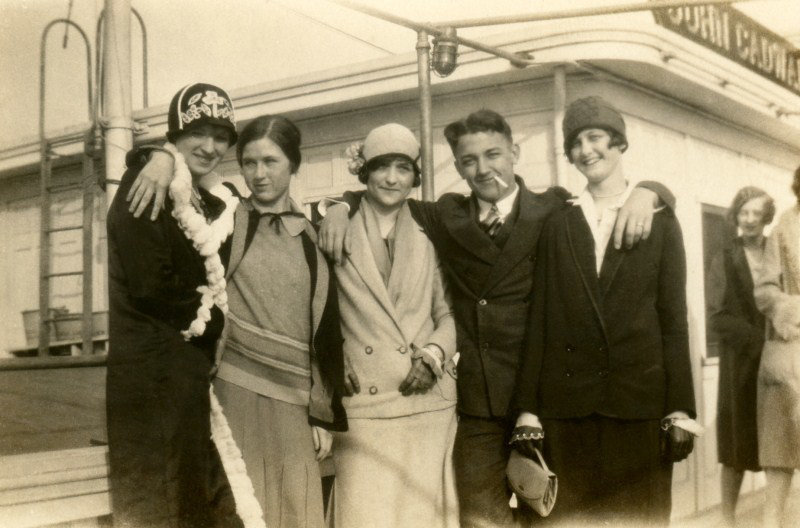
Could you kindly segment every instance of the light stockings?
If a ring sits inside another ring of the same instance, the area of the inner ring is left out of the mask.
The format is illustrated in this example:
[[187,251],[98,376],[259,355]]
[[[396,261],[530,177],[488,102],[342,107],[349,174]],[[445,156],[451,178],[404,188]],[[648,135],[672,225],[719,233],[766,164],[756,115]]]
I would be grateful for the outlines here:
[[723,520],[726,526],[733,527],[736,523],[735,519],[736,507],[744,474],[744,472],[726,465],[722,465],[721,478],[721,493],[722,497],[721,507]]
[[785,509],[794,471],[786,468],[765,468],[766,478],[766,497],[764,511],[764,528],[781,528],[783,524]]

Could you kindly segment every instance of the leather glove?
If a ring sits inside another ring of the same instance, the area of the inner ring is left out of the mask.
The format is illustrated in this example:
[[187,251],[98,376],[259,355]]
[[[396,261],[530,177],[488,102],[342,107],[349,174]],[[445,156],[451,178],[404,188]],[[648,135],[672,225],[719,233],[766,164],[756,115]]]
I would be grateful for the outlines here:
[[434,385],[436,378],[430,367],[423,362],[421,358],[411,358],[412,365],[407,376],[400,385],[398,390],[405,396],[409,396],[413,394],[424,394]]
[[689,456],[693,449],[694,439],[693,434],[673,424],[671,419],[664,419],[661,426],[662,428],[661,453],[663,458],[668,461],[674,463],[683,460]]
[[529,458],[537,459],[536,449],[542,450],[543,445],[544,433],[542,428],[527,426],[518,426],[513,430],[509,444],[521,454]]

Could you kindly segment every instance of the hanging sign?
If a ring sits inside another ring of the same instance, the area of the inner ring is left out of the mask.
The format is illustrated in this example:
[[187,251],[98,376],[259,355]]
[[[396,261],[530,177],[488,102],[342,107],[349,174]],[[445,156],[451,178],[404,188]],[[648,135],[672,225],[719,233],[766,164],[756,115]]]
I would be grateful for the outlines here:
[[701,5],[654,9],[653,13],[656,23],[721,54],[799,95],[800,95],[800,51],[782,37],[727,4]]

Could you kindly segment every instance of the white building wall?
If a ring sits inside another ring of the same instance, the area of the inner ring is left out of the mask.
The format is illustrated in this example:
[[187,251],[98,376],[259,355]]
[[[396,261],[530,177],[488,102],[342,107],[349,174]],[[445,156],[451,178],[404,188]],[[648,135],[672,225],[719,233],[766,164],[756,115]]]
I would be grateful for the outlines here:
[[[0,357],[8,355],[9,351],[27,346],[22,314],[26,310],[39,310],[39,272],[40,204],[38,196],[38,173],[3,181],[3,192],[0,196],[0,240],[2,244],[0,255],[0,297],[3,301],[0,305]],[[93,218],[93,311],[108,311],[106,268],[105,196],[97,188]],[[51,234],[51,272],[80,271],[82,259],[82,233],[78,231],[66,231]],[[82,277],[70,276],[51,279],[51,308],[63,307],[74,313],[82,313]],[[82,193],[78,190],[53,194],[52,209],[52,227],[80,225],[82,221]],[[55,173],[54,179],[59,185],[80,175],[80,167],[71,167]]]

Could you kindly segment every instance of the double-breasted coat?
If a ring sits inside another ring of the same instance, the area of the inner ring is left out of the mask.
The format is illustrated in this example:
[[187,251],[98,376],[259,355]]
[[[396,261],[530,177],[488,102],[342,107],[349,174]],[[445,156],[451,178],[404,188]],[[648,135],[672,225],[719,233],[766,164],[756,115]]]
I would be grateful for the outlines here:
[[445,354],[445,365],[455,354],[456,330],[438,259],[431,244],[409,213],[405,204],[399,212],[396,227],[394,261],[387,285],[378,270],[360,213],[351,219],[351,252],[343,265],[336,268],[339,290],[339,307],[345,352],[361,383],[361,392],[345,400],[348,416],[352,418],[388,418],[453,407],[456,398],[454,378],[446,372],[427,394],[405,397],[397,390],[411,367],[412,345],[420,348],[429,343],[436,343]]
[[561,211],[549,219],[538,250],[534,300],[531,318],[530,348],[524,357],[516,400],[519,407],[544,419],[564,419],[581,418],[596,414],[627,420],[659,420],[674,411],[683,411],[695,417],[695,404],[689,350],[685,284],[686,278],[685,254],[679,225],[672,212],[667,210],[654,215],[651,236],[630,250],[617,250],[610,239],[598,277],[593,238],[581,208],[574,205]]

